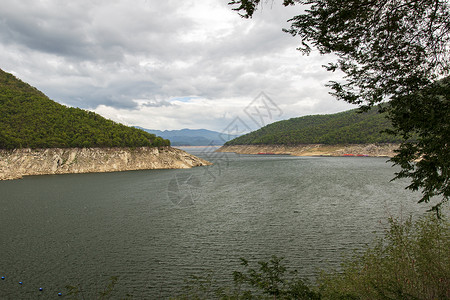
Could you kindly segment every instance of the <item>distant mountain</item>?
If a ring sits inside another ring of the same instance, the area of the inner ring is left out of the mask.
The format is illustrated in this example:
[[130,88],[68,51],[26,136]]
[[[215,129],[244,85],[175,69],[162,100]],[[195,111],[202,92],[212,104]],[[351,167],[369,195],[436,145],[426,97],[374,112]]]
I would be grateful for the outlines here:
[[21,81],[11,74],[7,73],[0,69],[0,149],[31,148],[108,147],[135,147],[148,146],[152,147],[169,146],[170,142],[154,135],[135,128],[123,125],[104,118],[96,113],[72,107],[67,107],[53,101],[35,88]]
[[379,113],[377,107],[367,112],[361,113],[356,109],[334,114],[324,115],[315,115],[300,117],[273,123],[227,142],[225,145],[270,145],[274,144],[283,145],[316,144],[354,144],[377,143],[396,143],[401,141],[401,138],[389,134],[382,131],[392,128],[391,122],[384,115]]
[[227,141],[238,136],[230,136],[222,134],[219,132],[203,129],[191,129],[171,130],[167,130],[163,131],[157,130],[146,129],[139,127],[135,127],[145,131],[149,133],[157,135],[162,137],[162,138],[170,140],[172,146],[192,146],[223,145]]

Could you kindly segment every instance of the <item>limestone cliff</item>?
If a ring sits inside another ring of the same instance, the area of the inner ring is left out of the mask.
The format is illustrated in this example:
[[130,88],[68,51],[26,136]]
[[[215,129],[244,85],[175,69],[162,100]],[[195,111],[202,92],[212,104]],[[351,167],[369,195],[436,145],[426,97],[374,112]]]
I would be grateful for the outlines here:
[[17,179],[23,176],[30,175],[105,172],[152,169],[174,169],[210,165],[210,163],[185,152],[179,149],[168,147],[157,148],[153,147],[141,147],[137,148],[64,148],[30,149],[0,150],[0,180]]
[[263,153],[286,154],[297,156],[343,156],[347,154],[380,157],[392,157],[396,154],[394,151],[398,148],[399,144],[361,144],[339,145],[307,144],[303,145],[288,146],[282,145],[238,145],[224,146],[215,151],[220,152],[233,152],[241,154],[254,154]]

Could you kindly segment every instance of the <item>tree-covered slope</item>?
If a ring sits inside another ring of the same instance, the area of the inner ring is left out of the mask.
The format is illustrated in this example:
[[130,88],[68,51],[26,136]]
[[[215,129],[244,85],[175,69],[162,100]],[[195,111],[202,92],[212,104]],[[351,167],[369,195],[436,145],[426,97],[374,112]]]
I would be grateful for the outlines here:
[[224,145],[233,145],[282,144],[286,145],[305,144],[353,144],[376,143],[393,143],[400,142],[400,138],[381,131],[391,128],[390,121],[376,109],[361,114],[357,109],[339,113],[327,115],[317,115],[307,116],[276,122],[268,125],[257,130],[229,141]]
[[129,147],[152,146],[169,146],[170,142],[154,135],[135,128],[125,126],[104,118],[95,113],[77,108],[66,107],[51,100],[41,92],[10,74],[0,70],[0,149],[26,148],[89,147]]

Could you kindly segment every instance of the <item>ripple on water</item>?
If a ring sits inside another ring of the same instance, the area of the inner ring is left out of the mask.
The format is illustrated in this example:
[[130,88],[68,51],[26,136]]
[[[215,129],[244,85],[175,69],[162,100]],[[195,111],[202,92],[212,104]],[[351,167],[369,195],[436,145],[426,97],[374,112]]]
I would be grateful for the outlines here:
[[[88,294],[102,290],[112,275],[120,276],[117,293],[151,298],[171,295],[190,274],[203,274],[208,268],[219,281],[230,280],[232,271],[240,268],[239,257],[258,260],[268,258],[272,255],[285,256],[288,262],[304,276],[315,277],[318,268],[338,267],[342,255],[362,247],[385,229],[387,216],[416,214],[425,211],[425,206],[415,204],[419,196],[404,190],[405,182],[388,182],[393,176],[393,169],[381,158],[317,158],[254,156],[239,156],[227,153],[226,164],[223,157],[214,167],[186,170],[154,170],[116,173],[29,177],[18,181],[0,182],[0,221],[2,248],[0,271],[13,280],[26,282],[20,291],[15,284],[1,282],[0,298],[12,299],[35,293],[34,287],[45,286],[45,293],[56,292],[68,284],[81,284]],[[191,197],[190,205],[178,206],[169,197],[174,178],[187,175],[197,177],[201,184],[180,186],[177,191]]]

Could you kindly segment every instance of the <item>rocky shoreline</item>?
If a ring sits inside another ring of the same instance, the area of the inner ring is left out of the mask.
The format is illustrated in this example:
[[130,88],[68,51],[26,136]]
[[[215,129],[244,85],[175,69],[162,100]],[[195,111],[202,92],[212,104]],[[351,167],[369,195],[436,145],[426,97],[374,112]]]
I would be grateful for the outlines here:
[[184,169],[199,166],[211,165],[211,163],[190,154],[182,150],[169,147],[153,148],[155,147],[139,147],[137,148],[61,148],[0,150],[0,180],[5,180],[18,179],[28,175],[39,175],[60,174],[128,171],[133,170],[160,169]]
[[292,146],[280,145],[239,145],[223,146],[215,151],[220,152],[234,152],[240,154],[260,154],[264,153],[277,154],[287,154],[295,156],[359,156],[382,157],[392,157],[395,155],[395,151],[400,146],[397,144],[361,144],[339,145],[309,144],[305,144],[303,145],[296,145]]

